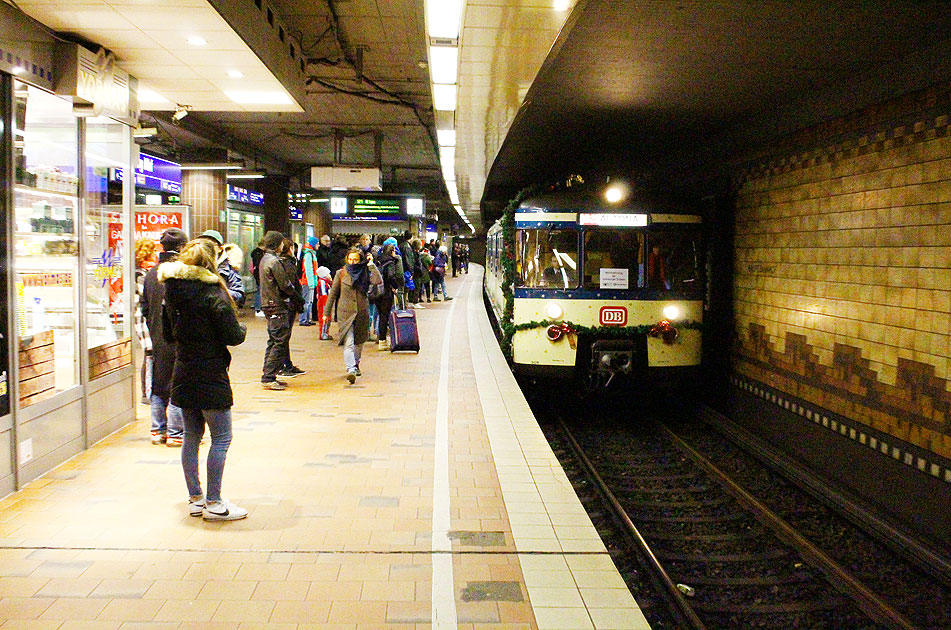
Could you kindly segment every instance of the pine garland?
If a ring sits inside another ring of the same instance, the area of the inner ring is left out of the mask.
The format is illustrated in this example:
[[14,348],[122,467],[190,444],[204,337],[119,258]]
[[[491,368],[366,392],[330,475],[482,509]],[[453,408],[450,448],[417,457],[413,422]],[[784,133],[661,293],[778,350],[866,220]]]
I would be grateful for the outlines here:
[[573,185],[584,183],[581,175],[571,175],[565,181],[546,185],[535,185],[524,188],[510,201],[504,210],[500,222],[502,230],[503,248],[500,254],[500,261],[503,273],[501,288],[504,300],[502,316],[500,324],[502,333],[501,348],[508,361],[512,361],[512,340],[516,330],[516,326],[513,322],[514,318],[514,292],[513,288],[517,280],[515,256],[515,213],[522,201],[529,197],[534,196],[542,192],[546,192],[569,188]]
[[[546,328],[553,325],[567,325],[576,335],[595,335],[603,339],[626,339],[648,334],[657,327],[657,323],[632,326],[596,326],[592,327],[579,325],[569,321],[564,322],[542,321],[532,321],[512,325],[513,334],[519,331]],[[676,329],[702,330],[703,323],[690,320],[671,325]]]

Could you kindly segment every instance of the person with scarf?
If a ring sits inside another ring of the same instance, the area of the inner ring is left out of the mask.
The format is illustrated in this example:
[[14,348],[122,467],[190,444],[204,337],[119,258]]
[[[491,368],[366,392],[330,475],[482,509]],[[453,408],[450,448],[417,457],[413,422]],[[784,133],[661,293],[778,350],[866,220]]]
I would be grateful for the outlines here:
[[380,285],[383,279],[372,258],[365,255],[361,249],[353,248],[347,253],[344,266],[335,276],[324,310],[324,319],[331,318],[336,305],[339,338],[338,345],[344,346],[344,359],[349,383],[353,384],[361,373],[359,366],[362,352],[362,345],[369,340],[369,305],[367,295],[371,284]]
[[383,351],[389,350],[387,339],[389,320],[389,316],[399,291],[403,288],[404,277],[401,257],[394,238],[389,238],[384,241],[380,254],[379,268],[383,282],[383,293],[376,302],[378,311],[379,324],[378,343],[378,350]]

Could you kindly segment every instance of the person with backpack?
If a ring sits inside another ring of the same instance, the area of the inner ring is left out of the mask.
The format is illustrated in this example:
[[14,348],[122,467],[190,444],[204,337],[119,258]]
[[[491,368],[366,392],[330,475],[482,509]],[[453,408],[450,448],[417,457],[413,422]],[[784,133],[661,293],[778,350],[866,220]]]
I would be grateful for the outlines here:
[[380,253],[380,259],[378,265],[383,283],[382,295],[376,300],[379,322],[378,350],[383,351],[389,350],[387,339],[390,312],[393,307],[397,295],[404,286],[403,281],[404,276],[401,257],[397,253],[397,249],[395,239],[390,238],[385,241]]
[[319,241],[316,237],[310,236],[303,247],[298,262],[298,276],[300,281],[302,294],[304,301],[303,311],[300,315],[299,322],[300,326],[310,326],[315,325],[313,314],[315,291],[318,281],[317,270],[318,266],[316,252]]
[[441,300],[437,294],[437,288],[441,288],[442,297],[443,301],[448,301],[454,299],[448,295],[446,287],[445,278],[446,267],[449,263],[448,249],[445,245],[441,245],[436,254],[433,261],[433,270],[432,274],[433,282],[433,301]]
[[369,312],[368,293],[372,285],[380,285],[384,281],[371,256],[365,255],[361,249],[354,247],[347,253],[344,266],[336,274],[324,310],[324,318],[330,318],[336,305],[339,338],[338,345],[344,346],[344,359],[347,373],[346,378],[350,384],[355,383],[357,377],[362,375],[360,368],[362,345],[368,341],[369,333]]

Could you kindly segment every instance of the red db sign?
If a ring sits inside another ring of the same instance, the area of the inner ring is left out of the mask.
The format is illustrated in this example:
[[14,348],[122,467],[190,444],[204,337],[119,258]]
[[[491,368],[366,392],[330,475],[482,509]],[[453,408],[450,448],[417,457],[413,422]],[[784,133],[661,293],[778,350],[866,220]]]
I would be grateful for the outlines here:
[[599,319],[601,326],[625,326],[627,323],[627,309],[624,307],[605,306],[600,308]]

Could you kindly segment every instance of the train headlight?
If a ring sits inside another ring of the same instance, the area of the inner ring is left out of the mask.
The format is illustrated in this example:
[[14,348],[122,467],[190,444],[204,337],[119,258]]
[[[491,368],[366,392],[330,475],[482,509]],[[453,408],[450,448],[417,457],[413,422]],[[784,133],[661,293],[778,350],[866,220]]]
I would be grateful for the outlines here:
[[560,320],[564,313],[562,307],[558,303],[554,302],[549,302],[546,306],[546,314],[549,319],[554,320]]
[[681,314],[679,307],[675,305],[669,305],[663,308],[663,314],[666,320],[675,320],[679,318]]

